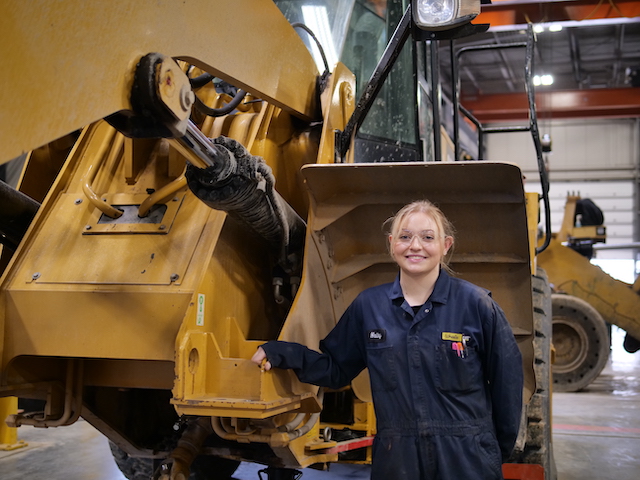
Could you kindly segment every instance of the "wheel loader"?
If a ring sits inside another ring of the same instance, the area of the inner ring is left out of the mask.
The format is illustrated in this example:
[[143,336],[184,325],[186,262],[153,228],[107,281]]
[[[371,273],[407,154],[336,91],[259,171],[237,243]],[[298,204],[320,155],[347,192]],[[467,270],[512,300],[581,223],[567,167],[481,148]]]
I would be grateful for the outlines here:
[[[451,140],[440,120],[439,49],[489,26],[471,23],[480,10],[480,1],[447,1],[449,16],[441,14],[440,2],[391,0],[233,1],[136,2],[117,0],[105,4],[72,1],[7,2],[0,23],[5,74],[1,94],[0,159],[25,162],[16,189],[2,185],[3,274],[0,287],[0,396],[39,400],[41,408],[9,415],[7,425],[49,428],[70,425],[81,417],[109,438],[116,461],[127,478],[230,478],[240,461],[261,463],[268,478],[295,478],[303,467],[324,468],[335,461],[369,463],[376,425],[366,370],[345,389],[331,391],[300,383],[290,371],[262,371],[249,361],[259,344],[271,339],[296,341],[315,349],[356,295],[365,288],[390,280],[398,273],[386,250],[383,222],[409,201],[426,197],[440,206],[460,236],[451,264],[458,275],[492,291],[506,313],[522,354],[525,377],[523,418],[515,453],[503,469],[506,478],[554,478],[550,428],[550,292],[545,273],[536,267],[539,195],[525,193],[517,165],[484,161],[443,161],[446,144],[459,148],[458,134]],[[533,148],[541,155],[531,80],[532,33],[524,47]],[[203,181],[193,182],[193,172],[203,170]],[[454,119],[463,109],[455,97]]]
[[596,266],[590,263],[594,244],[606,242],[606,228],[601,214],[587,221],[580,205],[587,200],[575,193],[567,195],[562,225],[559,232],[553,234],[549,247],[538,258],[538,263],[547,273],[552,289],[553,334],[552,338],[555,349],[555,361],[553,367],[553,386],[556,391],[576,391],[586,388],[595,380],[605,367],[608,359],[611,345],[608,324],[618,326],[626,331],[627,338],[636,339],[640,337],[640,279],[631,285],[613,278]]

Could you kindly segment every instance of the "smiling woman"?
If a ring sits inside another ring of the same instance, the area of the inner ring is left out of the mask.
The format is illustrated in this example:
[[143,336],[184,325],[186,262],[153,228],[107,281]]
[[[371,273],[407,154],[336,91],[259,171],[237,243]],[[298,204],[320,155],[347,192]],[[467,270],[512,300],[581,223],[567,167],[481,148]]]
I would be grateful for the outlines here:
[[[302,382],[337,389],[348,385],[364,368],[368,368],[378,429],[373,446],[372,479],[502,479],[501,464],[511,454],[519,427],[522,404],[523,374],[519,349],[503,312],[486,290],[449,275],[446,270],[446,257],[453,245],[453,228],[440,209],[429,201],[417,201],[405,206],[390,220],[389,251],[399,268],[399,274],[394,282],[366,289],[351,304],[335,327],[320,344],[321,354],[297,343],[270,341],[259,348],[251,359],[267,371],[273,367],[293,370]],[[459,460],[454,463],[449,460],[454,456]]]

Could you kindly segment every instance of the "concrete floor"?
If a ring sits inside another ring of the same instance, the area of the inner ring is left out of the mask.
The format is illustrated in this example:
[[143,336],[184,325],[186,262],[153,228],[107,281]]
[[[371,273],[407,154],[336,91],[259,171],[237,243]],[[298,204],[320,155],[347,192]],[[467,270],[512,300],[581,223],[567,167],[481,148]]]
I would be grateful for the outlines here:
[[[599,378],[584,391],[576,393],[556,393],[553,400],[554,450],[559,480],[599,480],[603,479],[636,480],[640,477],[640,352],[632,355],[621,349],[623,334],[614,327],[612,356],[609,363]],[[125,480],[112,459],[106,439],[83,420],[71,426],[47,430],[23,427],[18,430],[19,439],[28,443],[27,447],[11,451],[0,451],[0,480],[48,480],[62,478],[69,480]],[[327,472],[304,470],[303,480],[368,479],[369,467],[337,464]],[[263,466],[242,463],[234,476],[235,480],[258,480],[258,472]]]

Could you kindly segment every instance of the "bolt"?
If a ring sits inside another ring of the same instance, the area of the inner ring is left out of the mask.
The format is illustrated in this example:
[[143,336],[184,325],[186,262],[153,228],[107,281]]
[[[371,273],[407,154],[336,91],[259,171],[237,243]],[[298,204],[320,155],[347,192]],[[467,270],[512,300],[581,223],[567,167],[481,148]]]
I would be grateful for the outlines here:
[[90,230],[92,228],[91,225],[87,225],[83,228],[86,230]]
[[74,203],[77,205],[81,204],[83,200],[79,198],[77,199],[76,199]]
[[162,224],[158,227],[160,231],[161,230],[165,230],[166,229],[166,225]]
[[170,281],[173,282],[177,281],[179,279],[179,275],[176,273],[172,273],[170,277]]
[[36,279],[40,278],[41,274],[40,272],[34,272],[32,276],[32,280],[38,280]]
[[182,108],[185,112],[189,110],[193,104],[195,100],[195,93],[191,90],[190,86],[184,85],[183,86],[180,93],[180,104]]

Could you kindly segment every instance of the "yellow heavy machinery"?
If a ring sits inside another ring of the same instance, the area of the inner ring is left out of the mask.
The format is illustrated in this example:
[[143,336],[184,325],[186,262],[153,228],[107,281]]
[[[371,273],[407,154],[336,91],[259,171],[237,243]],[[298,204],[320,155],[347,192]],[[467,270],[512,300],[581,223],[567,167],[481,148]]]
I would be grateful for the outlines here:
[[610,341],[607,323],[621,327],[634,338],[640,338],[640,279],[631,285],[613,278],[604,272],[601,268],[590,263],[593,245],[606,240],[606,229],[601,219],[586,222],[575,220],[581,215],[579,206],[584,200],[578,195],[572,194],[567,196],[563,220],[560,231],[554,234],[549,246],[538,258],[538,263],[546,271],[553,290],[552,302],[553,318],[553,343],[556,351],[553,372],[554,389],[560,391],[575,391],[585,388],[601,373],[609,357]]
[[[515,165],[485,162],[439,162],[442,152],[437,57],[440,42],[487,28],[470,24],[481,2],[454,2],[451,18],[429,18],[430,2],[342,0],[308,2],[237,0],[231,6],[214,1],[138,2],[114,0],[106,7],[96,2],[5,2],[0,28],[7,41],[0,45],[5,67],[1,91],[0,159],[5,162],[28,152],[17,190],[2,186],[3,275],[0,287],[0,395],[44,400],[42,411],[15,413],[7,421],[12,426],[58,427],[83,418],[107,436],[123,473],[133,479],[138,468],[157,478],[229,478],[241,460],[264,464],[269,478],[293,478],[292,469],[343,461],[368,462],[376,423],[366,371],[343,391],[325,391],[300,383],[290,371],[262,372],[248,360],[260,343],[276,338],[301,342],[314,349],[360,290],[394,278],[396,268],[387,254],[382,223],[402,205],[419,197],[435,201],[456,226],[459,238],[451,264],[459,275],[491,290],[507,314],[523,356],[526,406],[516,452],[504,469],[507,478],[553,478],[549,404],[550,292],[544,273],[536,269],[537,196],[524,194],[521,171]],[[208,182],[188,183],[185,165],[206,169]],[[541,157],[534,109],[529,127]],[[530,66],[532,41],[524,43]]]

